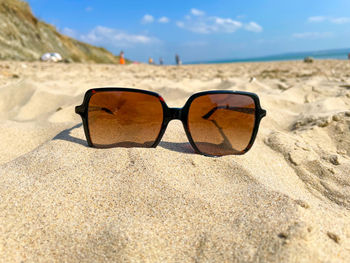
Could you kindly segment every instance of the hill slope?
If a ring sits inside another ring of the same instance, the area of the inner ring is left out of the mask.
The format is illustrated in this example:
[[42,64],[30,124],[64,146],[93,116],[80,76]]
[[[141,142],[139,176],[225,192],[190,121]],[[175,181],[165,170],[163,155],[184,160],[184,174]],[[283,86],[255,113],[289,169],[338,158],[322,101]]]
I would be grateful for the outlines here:
[[43,53],[50,52],[57,52],[61,54],[63,58],[78,62],[114,63],[118,63],[119,58],[103,48],[96,47],[73,39],[58,33],[55,27],[39,20],[33,15],[28,4],[20,0],[0,0],[0,59],[5,60],[25,60],[27,61],[38,60]]

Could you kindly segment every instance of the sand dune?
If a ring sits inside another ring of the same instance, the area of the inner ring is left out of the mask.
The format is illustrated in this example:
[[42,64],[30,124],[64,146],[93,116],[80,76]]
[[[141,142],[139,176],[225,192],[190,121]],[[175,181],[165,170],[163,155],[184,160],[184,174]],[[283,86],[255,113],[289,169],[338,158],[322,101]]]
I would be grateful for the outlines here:
[[[109,65],[24,63],[0,62],[0,201],[0,262],[45,262],[49,261],[92,262],[350,262],[350,64],[346,61],[317,61],[311,65],[298,62],[285,62],[165,67],[142,65],[115,66]],[[252,149],[246,155],[211,158],[195,154],[188,143],[182,124],[178,121],[171,122],[159,146],[155,149],[135,148],[94,149],[87,146],[80,117],[74,113],[74,107],[81,103],[86,89],[105,86],[131,87],[159,92],[171,107],[182,107],[190,95],[198,91],[220,89],[250,91],[258,94],[268,116],[262,120],[257,139]]]

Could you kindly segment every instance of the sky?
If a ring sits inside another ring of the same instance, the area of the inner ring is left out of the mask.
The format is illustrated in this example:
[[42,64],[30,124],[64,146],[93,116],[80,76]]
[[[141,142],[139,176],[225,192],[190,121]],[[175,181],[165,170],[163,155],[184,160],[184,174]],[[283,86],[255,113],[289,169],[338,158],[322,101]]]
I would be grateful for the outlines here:
[[122,49],[126,58],[136,61],[146,62],[150,56],[156,63],[161,56],[166,64],[175,64],[175,54],[178,54],[183,62],[209,61],[248,58],[292,52],[313,51],[350,47],[350,0],[253,0],[249,1],[233,0],[195,0],[191,1],[187,0],[168,1],[164,0],[147,1],[137,0],[26,0],[30,5],[35,16],[48,23],[55,25],[60,32],[74,38],[97,46],[101,46],[118,55]]

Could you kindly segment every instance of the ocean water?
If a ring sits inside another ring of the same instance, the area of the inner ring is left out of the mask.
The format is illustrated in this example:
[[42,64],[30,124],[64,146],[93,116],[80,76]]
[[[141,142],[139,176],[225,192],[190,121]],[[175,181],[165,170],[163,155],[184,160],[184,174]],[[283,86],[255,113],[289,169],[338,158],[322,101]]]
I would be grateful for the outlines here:
[[340,50],[336,50],[316,51],[306,52],[292,53],[288,53],[276,55],[258,57],[250,58],[242,58],[222,60],[206,61],[202,61],[186,63],[184,64],[208,64],[227,63],[250,62],[258,62],[279,61],[298,60],[302,60],[306,57],[311,57],[315,59],[332,59],[347,60],[350,53],[350,49],[342,49]]

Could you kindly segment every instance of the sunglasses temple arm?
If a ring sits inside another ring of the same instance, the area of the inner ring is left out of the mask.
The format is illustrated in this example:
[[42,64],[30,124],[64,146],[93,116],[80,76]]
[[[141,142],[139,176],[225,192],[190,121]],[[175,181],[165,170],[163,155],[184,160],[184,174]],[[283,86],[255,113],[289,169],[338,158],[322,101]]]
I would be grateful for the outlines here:
[[226,106],[219,106],[215,107],[209,111],[209,112],[202,116],[202,118],[207,119],[208,119],[214,114],[216,110],[220,109],[224,109],[234,111],[240,112],[248,114],[255,114],[255,109],[253,108],[235,107],[229,107],[228,105]]
[[109,109],[104,107],[94,106],[89,106],[89,111],[103,111],[109,114],[114,115],[114,113]]
[[224,139],[222,143],[220,144],[226,148],[229,148],[237,152],[238,153],[240,152],[238,151],[234,148],[225,134],[222,129],[215,120],[210,120],[217,128],[219,131],[219,132],[223,138]]
[[[229,110],[236,111],[249,114],[255,114],[255,109],[249,108],[237,107],[221,106],[217,106],[219,107],[215,107],[202,117],[202,118],[207,120],[214,114],[216,110],[221,109],[225,109]],[[210,121],[214,124],[223,138],[223,140],[222,145],[227,146],[229,146],[229,148],[237,151],[238,152],[236,149],[234,149],[232,145],[220,126],[218,124],[215,120],[208,120]]]

